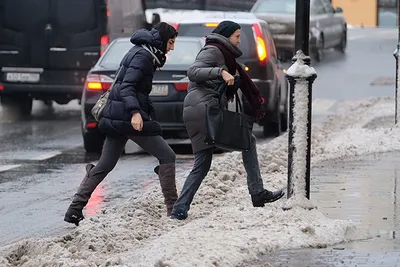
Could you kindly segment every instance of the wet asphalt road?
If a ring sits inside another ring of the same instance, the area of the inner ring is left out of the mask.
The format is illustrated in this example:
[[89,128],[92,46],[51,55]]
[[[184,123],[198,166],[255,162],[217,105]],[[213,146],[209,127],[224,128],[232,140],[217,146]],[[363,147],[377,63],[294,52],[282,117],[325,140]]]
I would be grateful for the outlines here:
[[[36,100],[32,117],[22,120],[7,114],[0,107],[0,245],[8,244],[23,238],[45,236],[69,230],[72,226],[67,225],[62,221],[64,213],[72,197],[84,174],[85,163],[96,162],[99,156],[84,153],[80,128],[80,107],[76,101],[64,106],[55,105],[49,108]],[[333,113],[339,108],[342,101],[360,99],[372,96],[393,96],[394,86],[394,59],[392,55],[396,45],[397,30],[387,29],[351,29],[349,33],[349,43],[346,56],[333,51],[327,51],[322,63],[311,62],[319,75],[314,85],[313,98],[313,113],[315,121],[321,119],[326,115]],[[127,152],[134,152],[123,156],[115,169],[95,192],[86,210],[87,215],[95,213],[106,205],[112,205],[133,195],[149,185],[158,181],[152,170],[157,163],[156,159],[140,152],[132,146],[128,146]],[[172,145],[178,154],[178,174],[189,171],[192,165],[192,158],[186,140],[186,144]],[[260,129],[254,129],[259,141],[266,141],[262,137]]]

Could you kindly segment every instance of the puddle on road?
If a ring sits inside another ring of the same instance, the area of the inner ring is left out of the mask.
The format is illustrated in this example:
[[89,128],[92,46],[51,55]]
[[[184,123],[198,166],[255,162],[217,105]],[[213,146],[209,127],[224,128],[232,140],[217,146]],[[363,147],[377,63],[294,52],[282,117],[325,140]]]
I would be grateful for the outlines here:
[[285,251],[280,251],[262,257],[261,262],[268,262],[274,266],[354,266],[400,266],[400,241],[399,237],[400,225],[399,217],[400,213],[399,197],[400,169],[400,152],[392,152],[383,154],[369,155],[344,161],[340,160],[324,162],[314,167],[311,174],[311,199],[318,207],[321,212],[330,218],[351,220],[359,224],[363,228],[369,229],[374,238],[360,242],[341,244],[323,249],[305,249]]

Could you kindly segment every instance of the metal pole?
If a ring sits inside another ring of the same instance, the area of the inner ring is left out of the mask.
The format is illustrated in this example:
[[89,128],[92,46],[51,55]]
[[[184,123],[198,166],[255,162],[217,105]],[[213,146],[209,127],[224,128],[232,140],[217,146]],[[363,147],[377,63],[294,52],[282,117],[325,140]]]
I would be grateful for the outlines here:
[[400,0],[398,0],[398,5],[397,3],[398,11],[397,15],[398,17],[398,41],[396,50],[395,50],[393,55],[394,55],[396,62],[396,75],[395,82],[396,80],[395,87],[395,124],[397,124],[399,120],[398,115],[399,114],[398,111],[400,102],[398,98],[399,98],[398,89],[399,89],[400,77],[399,59],[400,55]]
[[296,54],[292,60],[293,64],[287,71],[286,76],[290,84],[290,103],[289,118],[288,159],[288,186],[287,193],[289,199],[294,195],[295,202],[300,198],[310,198],[310,176],[311,154],[312,98],[312,85],[317,76],[314,68],[310,67],[311,60],[308,55],[309,51],[309,28],[310,6],[310,0],[296,0],[296,19],[295,48]]
[[295,51],[302,50],[305,55],[309,55],[309,30],[310,18],[309,20],[310,14],[310,0],[296,0],[295,31]]

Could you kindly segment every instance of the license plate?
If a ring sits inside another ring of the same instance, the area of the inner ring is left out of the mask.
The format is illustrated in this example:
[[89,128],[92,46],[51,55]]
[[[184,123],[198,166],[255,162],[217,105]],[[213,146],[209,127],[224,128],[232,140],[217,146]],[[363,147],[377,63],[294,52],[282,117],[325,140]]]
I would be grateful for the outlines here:
[[152,85],[152,90],[150,94],[148,95],[153,96],[167,96],[168,94],[168,85]]
[[6,73],[6,80],[10,82],[39,82],[40,78],[40,74],[38,73]]

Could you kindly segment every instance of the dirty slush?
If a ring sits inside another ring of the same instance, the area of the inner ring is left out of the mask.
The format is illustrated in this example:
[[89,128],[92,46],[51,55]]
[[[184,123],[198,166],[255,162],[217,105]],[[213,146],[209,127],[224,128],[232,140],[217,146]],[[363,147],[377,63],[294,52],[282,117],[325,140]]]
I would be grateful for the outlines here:
[[[241,154],[234,152],[225,155],[215,160],[210,171],[197,195],[188,220],[184,221],[172,220],[164,216],[163,199],[156,184],[138,197],[133,197],[124,203],[106,209],[82,222],[80,226],[65,235],[39,239],[24,240],[2,249],[0,260],[0,266],[82,266],[167,266],[171,267],[218,266],[236,266],[274,250],[308,247],[323,247],[343,242],[365,239],[371,237],[367,230],[361,229],[353,222],[344,220],[336,220],[325,217],[318,209],[309,210],[294,206],[289,210],[284,210],[285,199],[261,208],[252,208],[247,190],[245,172],[241,163]],[[377,116],[386,117],[394,115],[393,98],[374,98],[355,103],[345,103],[339,114],[327,118],[325,122],[315,125],[312,130],[312,165],[327,160],[339,158],[348,158],[365,154],[400,150],[400,128],[378,123],[372,128],[370,121],[376,121]],[[258,146],[259,156],[262,174],[267,188],[283,188],[287,182],[287,135],[286,134]],[[184,177],[180,177],[177,188],[181,188]]]

